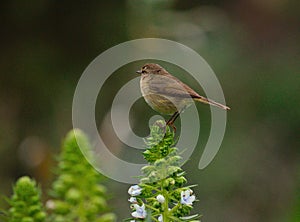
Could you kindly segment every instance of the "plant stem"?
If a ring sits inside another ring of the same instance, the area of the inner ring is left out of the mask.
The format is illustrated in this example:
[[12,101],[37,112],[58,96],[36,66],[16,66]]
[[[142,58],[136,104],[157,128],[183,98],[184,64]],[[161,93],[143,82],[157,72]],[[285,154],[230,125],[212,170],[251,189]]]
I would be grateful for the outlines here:
[[162,193],[165,199],[164,203],[163,204],[163,211],[162,215],[163,219],[163,222],[169,222],[168,214],[169,208],[168,210],[169,206],[168,201],[169,203],[168,197],[168,193],[162,186]]

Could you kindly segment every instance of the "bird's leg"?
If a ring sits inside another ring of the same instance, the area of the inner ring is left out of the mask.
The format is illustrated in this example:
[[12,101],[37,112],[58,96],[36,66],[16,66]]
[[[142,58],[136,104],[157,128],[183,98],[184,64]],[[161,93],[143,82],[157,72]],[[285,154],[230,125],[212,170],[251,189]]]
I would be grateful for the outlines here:
[[176,134],[176,127],[174,125],[175,120],[177,119],[180,114],[180,112],[176,111],[166,123],[166,125],[171,126],[173,129]]
[[176,111],[167,122],[166,124],[168,125],[172,125],[178,117],[180,114],[178,111]]

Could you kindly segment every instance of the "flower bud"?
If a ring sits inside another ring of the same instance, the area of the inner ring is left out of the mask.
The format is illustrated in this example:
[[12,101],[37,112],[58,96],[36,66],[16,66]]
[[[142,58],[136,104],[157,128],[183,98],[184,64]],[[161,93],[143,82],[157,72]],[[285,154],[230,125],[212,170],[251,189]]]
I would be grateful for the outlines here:
[[180,176],[182,177],[177,177],[175,180],[176,184],[180,187],[186,183],[188,181],[184,178],[186,177]]
[[156,199],[157,199],[159,203],[164,203],[165,201],[165,199],[163,195],[159,194],[160,195],[157,195]]

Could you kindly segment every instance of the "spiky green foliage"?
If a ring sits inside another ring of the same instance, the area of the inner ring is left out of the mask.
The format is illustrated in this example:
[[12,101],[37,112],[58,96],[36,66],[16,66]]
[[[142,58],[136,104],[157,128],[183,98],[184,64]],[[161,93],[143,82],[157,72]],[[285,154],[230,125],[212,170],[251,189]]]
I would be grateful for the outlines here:
[[47,201],[47,206],[51,213],[49,221],[54,222],[108,222],[115,221],[115,215],[108,212],[107,199],[106,201],[107,192],[106,188],[100,184],[103,180],[103,178],[90,164],[82,153],[80,149],[87,155],[91,155],[91,146],[87,138],[81,130],[72,130],[66,137],[63,144],[62,151],[58,159],[59,163],[58,168],[55,173],[57,177],[53,184],[52,188],[50,192],[51,199]]
[[190,188],[194,186],[186,186],[187,181],[184,176],[185,172],[181,169],[180,164],[181,157],[178,154],[177,149],[175,146],[174,134],[169,127],[165,125],[164,121],[158,121],[151,127],[150,136],[145,141],[147,149],[143,154],[148,163],[149,164],[141,169],[143,176],[140,180],[140,184],[130,187],[128,192],[132,196],[130,200],[133,211],[132,216],[134,217],[127,220],[142,221],[161,221],[165,222],[190,221],[199,221],[197,219],[199,215],[188,216],[192,210],[195,197],[191,189]]
[[37,186],[35,181],[26,176],[19,178],[15,185],[13,189],[13,194],[10,200],[8,201],[10,206],[9,210],[7,213],[7,218],[6,218],[8,222],[44,222],[46,218],[46,214],[43,209],[40,197],[40,190]]

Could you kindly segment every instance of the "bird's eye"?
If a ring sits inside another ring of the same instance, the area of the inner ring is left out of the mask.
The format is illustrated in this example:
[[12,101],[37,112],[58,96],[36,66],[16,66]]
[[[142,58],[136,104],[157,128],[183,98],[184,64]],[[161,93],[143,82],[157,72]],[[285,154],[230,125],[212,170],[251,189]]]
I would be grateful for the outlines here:
[[142,73],[146,73],[146,71],[148,67],[147,66],[143,66],[145,67],[142,67]]

